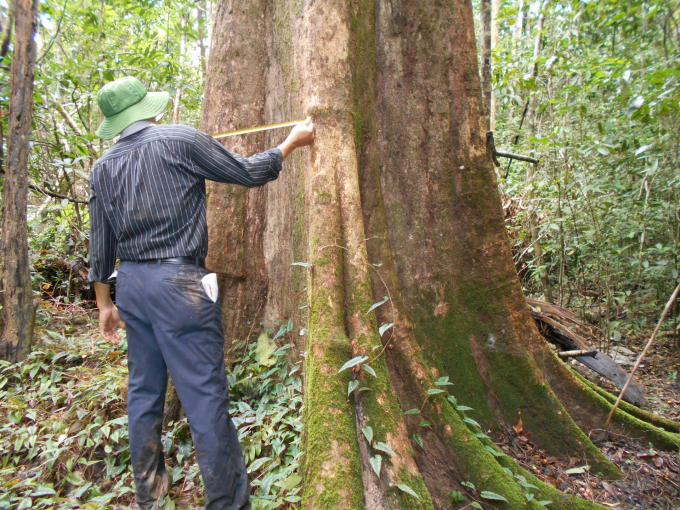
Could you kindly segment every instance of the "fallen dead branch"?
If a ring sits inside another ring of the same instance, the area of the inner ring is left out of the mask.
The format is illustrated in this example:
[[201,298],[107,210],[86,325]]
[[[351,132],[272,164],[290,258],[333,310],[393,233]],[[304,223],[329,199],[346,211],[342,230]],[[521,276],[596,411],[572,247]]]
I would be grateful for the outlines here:
[[[624,370],[608,355],[593,348],[590,344],[595,342],[602,334],[598,329],[581,321],[569,310],[537,299],[527,298],[527,302],[540,331],[546,339],[566,351],[596,351],[594,355],[588,354],[576,355],[572,356],[578,361],[615,384],[621,389],[625,385],[629,374]],[[646,400],[644,396],[645,388],[636,381],[632,380],[623,397],[627,401],[637,406],[646,405]]]

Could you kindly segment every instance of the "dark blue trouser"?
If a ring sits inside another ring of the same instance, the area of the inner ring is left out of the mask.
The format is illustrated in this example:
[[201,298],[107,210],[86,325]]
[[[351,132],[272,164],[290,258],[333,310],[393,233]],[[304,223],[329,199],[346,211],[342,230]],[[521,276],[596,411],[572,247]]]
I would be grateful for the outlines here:
[[149,508],[158,496],[158,480],[166,475],[161,440],[162,421],[168,370],[174,383],[182,406],[188,418],[197,458],[205,488],[206,510],[246,510],[250,508],[249,498],[250,488],[243,456],[229,411],[229,399],[223,355],[223,337],[219,301],[215,304],[205,293],[200,282],[206,271],[198,266],[122,261],[118,272],[116,301],[121,317],[126,324],[129,374],[128,405],[130,449],[138,504],[143,508]]

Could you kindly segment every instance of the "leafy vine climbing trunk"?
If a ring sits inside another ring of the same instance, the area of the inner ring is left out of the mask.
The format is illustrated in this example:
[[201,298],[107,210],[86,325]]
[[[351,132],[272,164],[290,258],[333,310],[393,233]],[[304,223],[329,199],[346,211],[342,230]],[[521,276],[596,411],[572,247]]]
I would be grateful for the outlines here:
[[[512,263],[495,176],[485,146],[485,122],[477,63],[471,3],[463,0],[343,0],[275,2],[236,0],[219,3],[208,71],[203,128],[215,131],[312,115],[317,126],[316,143],[286,159],[280,180],[256,191],[216,185],[210,188],[211,267],[222,275],[227,340],[246,337],[261,321],[270,328],[277,318],[292,317],[300,330],[299,347],[305,354],[305,446],[303,507],[308,508],[450,508],[452,489],[485,503],[496,494],[495,508],[542,508],[538,500],[560,501],[562,508],[600,508],[594,504],[564,497],[501,454],[482,430],[493,437],[522,418],[525,428],[540,445],[557,455],[585,456],[594,470],[616,476],[620,474],[583,433],[602,426],[611,402],[572,374],[552,352],[534,326]],[[617,411],[617,429],[645,434],[658,445],[677,446],[677,424],[645,424],[646,415]],[[233,141],[230,148],[254,153],[280,142],[284,133]],[[534,486],[535,499],[528,501],[525,479]]]

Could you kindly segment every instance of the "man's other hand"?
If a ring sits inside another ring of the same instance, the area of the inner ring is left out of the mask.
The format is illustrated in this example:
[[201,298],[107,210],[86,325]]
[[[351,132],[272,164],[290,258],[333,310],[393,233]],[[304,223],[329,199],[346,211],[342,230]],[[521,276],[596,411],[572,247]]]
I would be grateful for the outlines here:
[[296,148],[307,146],[313,143],[315,134],[314,131],[314,125],[310,116],[305,121],[298,124],[291,130],[291,132],[285,141],[279,147],[281,150],[284,158]]
[[116,328],[125,329],[125,324],[121,319],[116,306],[114,305],[108,308],[100,308],[99,313],[99,323],[100,331],[105,340],[114,345],[118,344],[120,340],[120,335]]

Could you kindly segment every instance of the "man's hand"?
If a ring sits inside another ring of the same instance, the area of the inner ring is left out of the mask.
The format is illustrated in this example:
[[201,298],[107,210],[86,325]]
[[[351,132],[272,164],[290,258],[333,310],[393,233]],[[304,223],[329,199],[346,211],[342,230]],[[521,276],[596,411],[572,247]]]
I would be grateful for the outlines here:
[[120,317],[117,308],[110,298],[110,285],[95,281],[94,286],[99,314],[99,321],[100,331],[105,340],[116,346],[120,340],[120,336],[116,328],[125,329],[125,324]]
[[284,158],[296,148],[310,145],[314,140],[314,125],[310,116],[305,121],[298,124],[294,127],[287,138],[279,147],[281,150]]
[[120,340],[120,335],[117,330],[117,328],[125,329],[125,324],[121,319],[116,306],[114,304],[109,308],[100,308],[99,313],[99,323],[100,331],[105,340],[114,345],[118,344]]

